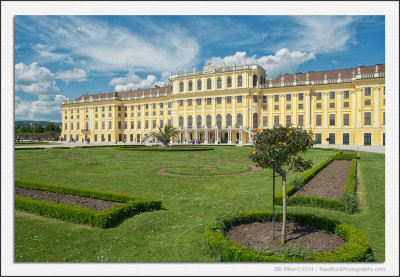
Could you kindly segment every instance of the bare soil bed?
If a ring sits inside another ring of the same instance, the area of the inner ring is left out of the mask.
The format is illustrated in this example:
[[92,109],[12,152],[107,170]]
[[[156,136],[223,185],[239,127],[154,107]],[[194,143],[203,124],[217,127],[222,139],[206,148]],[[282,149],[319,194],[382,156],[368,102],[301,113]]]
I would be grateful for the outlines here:
[[[269,248],[274,249],[274,253],[278,254],[280,249],[285,246],[277,243],[279,241],[282,227],[282,222],[275,222],[274,227],[275,231],[274,240],[272,240],[272,222],[255,222],[253,223],[239,225],[231,228],[225,232],[225,236],[240,245],[257,250]],[[337,235],[328,231],[317,229],[313,227],[294,222],[287,222],[286,237],[286,244],[295,244],[304,248],[308,248],[310,253],[323,252],[328,252],[332,250],[337,249],[343,246],[347,243],[344,239]]]
[[119,204],[119,202],[102,200],[98,199],[89,198],[75,195],[59,193],[55,192],[38,190],[19,187],[15,187],[15,194],[21,196],[37,200],[42,200],[57,203],[61,203],[74,206],[77,206],[94,210],[104,211],[109,209]]
[[313,178],[293,195],[309,196],[326,198],[334,200],[340,200],[346,186],[347,180],[348,175],[352,161],[348,160],[334,160],[327,166],[323,169]]

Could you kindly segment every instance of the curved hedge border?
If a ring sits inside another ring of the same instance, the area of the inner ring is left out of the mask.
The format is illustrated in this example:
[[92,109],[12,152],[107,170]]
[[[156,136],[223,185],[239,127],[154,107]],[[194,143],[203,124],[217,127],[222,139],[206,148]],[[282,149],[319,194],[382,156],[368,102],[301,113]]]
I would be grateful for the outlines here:
[[98,211],[64,204],[32,199],[16,195],[15,198],[15,209],[32,212],[42,215],[61,219],[78,223],[87,224],[97,227],[104,228],[114,227],[128,217],[143,212],[153,210],[157,210],[161,208],[161,201],[147,198],[104,192],[93,191],[82,189],[72,188],[47,184],[20,181],[16,180],[14,185],[21,187],[32,189],[51,191],[60,193],[78,195],[84,197],[121,202],[121,203],[105,211]]
[[[297,205],[302,206],[307,206],[320,207],[328,209],[336,210],[348,213],[355,213],[358,208],[357,197],[356,193],[357,187],[357,162],[354,156],[358,158],[358,153],[352,154],[341,154],[343,151],[339,151],[336,155],[330,157],[316,167],[305,173],[294,185],[288,186],[286,190],[287,196],[287,205],[293,206]],[[324,168],[334,160],[352,160],[352,161],[348,175],[346,186],[343,194],[340,200],[333,200],[321,197],[305,196],[294,196],[294,194]],[[283,199],[283,192],[279,191],[275,196],[274,200],[277,205],[282,205]]]
[[118,147],[115,149],[119,150],[138,151],[172,151],[170,152],[179,151],[207,151],[214,150],[214,148],[208,147],[198,147],[194,148],[186,147],[181,148],[169,147],[160,147],[156,148],[152,147],[132,147],[126,146],[124,147]]
[[[340,248],[326,253],[324,252],[312,253],[311,258],[306,260],[298,258],[294,259],[284,258],[278,255],[263,255],[250,248],[244,247],[232,241],[224,236],[224,232],[233,226],[255,222],[272,221],[272,211],[253,211],[232,216],[217,220],[206,227],[205,232],[206,240],[213,254],[219,257],[222,261],[241,262],[358,262],[365,261],[372,256],[372,252],[365,234],[353,227],[335,220],[330,219],[309,214],[304,214],[288,213],[286,219],[335,233],[347,241],[348,243]],[[275,215],[278,220],[282,218],[282,214],[279,213]]]
[[16,148],[13,150],[36,150],[41,149],[45,149],[47,148],[39,147],[25,147],[21,148]]

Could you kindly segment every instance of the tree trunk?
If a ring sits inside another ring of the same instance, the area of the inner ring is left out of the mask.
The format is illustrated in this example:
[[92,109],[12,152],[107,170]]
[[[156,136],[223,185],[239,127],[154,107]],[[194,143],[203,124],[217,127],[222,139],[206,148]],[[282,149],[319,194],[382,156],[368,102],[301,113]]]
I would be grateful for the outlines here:
[[281,240],[281,244],[284,244],[286,239],[286,212],[287,208],[286,201],[286,174],[282,174],[283,195],[283,206],[282,223]]

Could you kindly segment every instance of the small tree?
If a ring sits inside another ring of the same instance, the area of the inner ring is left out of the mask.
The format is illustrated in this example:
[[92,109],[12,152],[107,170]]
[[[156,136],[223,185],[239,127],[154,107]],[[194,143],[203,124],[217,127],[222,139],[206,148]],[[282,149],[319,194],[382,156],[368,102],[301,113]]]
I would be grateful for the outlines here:
[[278,128],[274,126],[273,129],[255,130],[253,143],[255,150],[250,154],[250,159],[255,162],[257,166],[264,168],[269,168],[274,170],[282,177],[283,195],[283,206],[282,229],[281,238],[280,242],[284,245],[286,236],[286,176],[295,172],[299,172],[312,168],[312,160],[305,160],[296,154],[306,152],[308,148],[313,146],[315,142],[312,137],[312,132],[307,133],[306,131],[301,128],[279,126]]
[[156,138],[162,142],[162,146],[165,147],[169,146],[169,144],[171,140],[172,137],[179,133],[173,126],[169,125],[165,125],[164,129],[163,129],[159,127],[158,126],[159,130],[157,133],[152,133],[151,136],[155,136]]

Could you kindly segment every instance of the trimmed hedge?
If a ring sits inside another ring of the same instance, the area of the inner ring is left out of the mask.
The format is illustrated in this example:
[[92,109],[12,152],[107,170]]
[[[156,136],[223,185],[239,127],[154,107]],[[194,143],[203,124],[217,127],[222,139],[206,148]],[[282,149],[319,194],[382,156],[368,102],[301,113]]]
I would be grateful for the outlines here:
[[13,150],[36,150],[41,149],[45,149],[47,148],[39,147],[25,147],[21,148],[16,148]]
[[192,147],[194,148],[186,147],[181,148],[169,147],[160,147],[156,148],[150,147],[130,147],[126,146],[128,147],[118,147],[115,149],[119,150],[138,151],[173,151],[171,152],[178,151],[205,151],[214,150],[214,148],[208,147]]
[[161,208],[161,201],[142,197],[131,196],[120,194],[93,191],[46,184],[20,181],[16,180],[14,185],[31,189],[44,190],[67,194],[71,194],[90,198],[121,202],[121,203],[105,211],[98,211],[64,204],[32,199],[16,195],[15,198],[15,208],[20,210],[32,212],[42,215],[84,224],[88,224],[96,227],[105,228],[113,227],[121,222],[128,217],[143,212],[153,210],[157,210]]
[[[360,262],[369,260],[372,252],[365,234],[353,227],[335,220],[308,214],[287,213],[287,220],[293,221],[335,233],[347,241],[347,244],[340,248],[329,252],[325,252],[311,253],[311,259],[291,258],[284,258],[278,255],[272,254],[267,255],[261,254],[254,250],[240,245],[232,241],[224,236],[224,232],[234,226],[255,222],[272,221],[272,211],[254,211],[227,217],[217,220],[206,227],[205,232],[206,240],[211,250],[211,252],[225,262],[320,262]],[[282,213],[275,214],[277,220],[282,219]]]
[[[352,161],[348,175],[346,186],[340,201],[320,197],[306,196],[294,196],[295,193],[315,176],[319,172],[334,160],[347,160],[348,158],[340,152],[334,156],[330,156],[327,160],[323,162],[303,175],[298,182],[291,186],[287,186],[286,192],[287,194],[287,205],[292,206],[306,206],[319,207],[350,213],[354,213],[358,210],[358,206],[356,193],[357,185],[356,159],[352,159]],[[283,201],[283,191],[276,193],[274,200],[277,205],[282,205]]]

